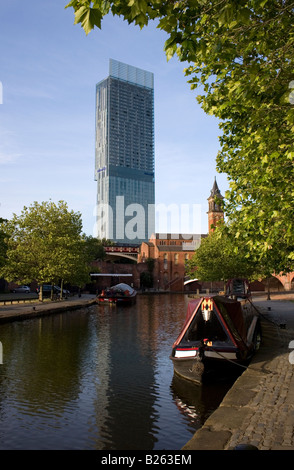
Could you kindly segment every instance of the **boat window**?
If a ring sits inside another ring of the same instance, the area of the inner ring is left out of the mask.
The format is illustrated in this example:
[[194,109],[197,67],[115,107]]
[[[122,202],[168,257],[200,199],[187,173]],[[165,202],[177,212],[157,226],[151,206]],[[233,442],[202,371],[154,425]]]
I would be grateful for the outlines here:
[[215,312],[214,311],[210,312],[210,316],[209,320],[205,321],[200,310],[199,310],[195,316],[191,324],[184,337],[184,341],[199,341],[205,338],[211,341],[220,341],[224,342],[228,341],[228,337],[219,320]]

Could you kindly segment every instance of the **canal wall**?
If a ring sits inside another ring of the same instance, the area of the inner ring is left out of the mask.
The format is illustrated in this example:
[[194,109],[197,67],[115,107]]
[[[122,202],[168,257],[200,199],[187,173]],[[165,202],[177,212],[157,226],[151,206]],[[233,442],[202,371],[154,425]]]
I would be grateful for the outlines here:
[[[262,327],[262,342],[261,347],[248,367],[236,381],[224,398],[220,405],[210,416],[203,425],[186,444],[182,450],[246,450],[252,448],[256,450],[294,450],[294,366],[289,359],[289,342],[294,339],[294,329],[286,329],[284,324],[280,325],[267,318],[266,310],[263,308]],[[282,304],[277,303],[275,308],[282,309]]]
[[81,297],[75,296],[63,300],[53,301],[47,301],[31,303],[18,303],[0,306],[0,324],[16,321],[26,320],[37,317],[61,313],[70,310],[74,310],[91,306],[96,303],[96,295],[81,294],[83,295]]

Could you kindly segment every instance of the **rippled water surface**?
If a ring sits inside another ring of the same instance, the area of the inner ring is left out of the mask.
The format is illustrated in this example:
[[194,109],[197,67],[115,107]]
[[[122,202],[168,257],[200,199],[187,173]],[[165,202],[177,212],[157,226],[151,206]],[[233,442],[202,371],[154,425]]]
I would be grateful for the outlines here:
[[180,449],[218,405],[229,388],[228,384],[197,386],[176,379],[173,375],[173,366],[169,357],[172,345],[179,333],[184,321],[188,299],[185,295],[138,295],[136,305],[125,307],[99,305],[88,308],[31,320],[0,325],[0,340],[3,346],[3,363],[0,367],[0,449],[72,449],[131,450]]

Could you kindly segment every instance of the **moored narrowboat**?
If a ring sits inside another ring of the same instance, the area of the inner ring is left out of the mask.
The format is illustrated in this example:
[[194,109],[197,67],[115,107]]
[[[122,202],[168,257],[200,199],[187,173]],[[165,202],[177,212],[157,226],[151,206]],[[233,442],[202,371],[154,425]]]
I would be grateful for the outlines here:
[[[228,286],[232,289],[227,291],[227,295],[209,296],[191,300],[188,305],[187,314],[183,328],[173,345],[171,357],[175,374],[194,382],[201,383],[205,375],[214,370],[240,365],[246,366],[259,346],[261,338],[261,330],[258,312],[254,307],[251,301],[249,291],[236,293],[232,288],[233,282]],[[240,287],[241,281],[236,285]]]
[[106,289],[102,291],[100,295],[97,296],[97,303],[102,303],[127,304],[131,304],[136,302],[136,297],[137,293],[135,289],[128,285],[124,283],[120,283],[116,285]]

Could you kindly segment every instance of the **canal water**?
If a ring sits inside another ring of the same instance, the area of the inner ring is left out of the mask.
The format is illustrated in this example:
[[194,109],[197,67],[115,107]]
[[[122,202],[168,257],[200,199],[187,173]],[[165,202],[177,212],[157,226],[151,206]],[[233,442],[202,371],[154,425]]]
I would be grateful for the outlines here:
[[0,325],[0,338],[3,348],[3,362],[0,366],[0,449],[12,450],[16,449],[37,450],[45,449],[118,450],[179,450],[192,436],[219,404],[232,384],[225,381],[199,386],[188,383],[174,377],[172,363],[169,358],[173,342],[178,335],[185,319],[188,297],[182,294],[166,294],[162,295],[138,295],[136,305],[122,307],[107,305],[99,305],[46,317]]

